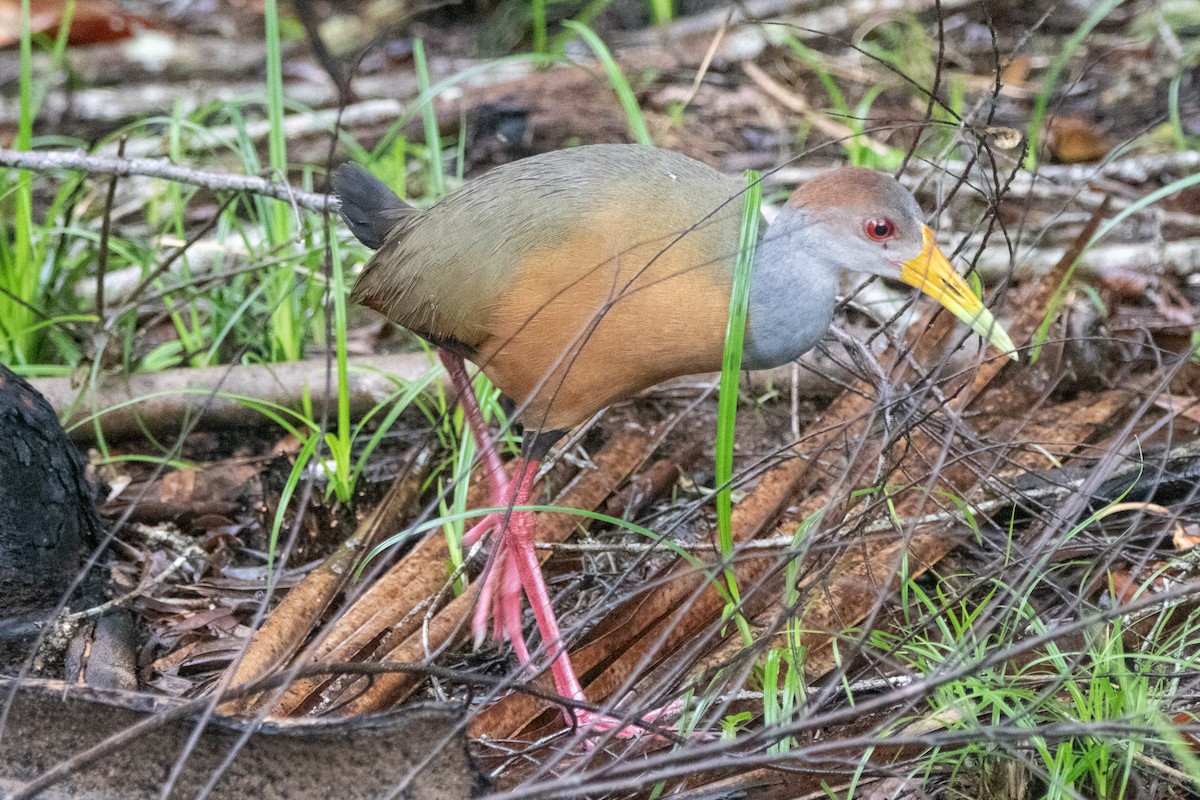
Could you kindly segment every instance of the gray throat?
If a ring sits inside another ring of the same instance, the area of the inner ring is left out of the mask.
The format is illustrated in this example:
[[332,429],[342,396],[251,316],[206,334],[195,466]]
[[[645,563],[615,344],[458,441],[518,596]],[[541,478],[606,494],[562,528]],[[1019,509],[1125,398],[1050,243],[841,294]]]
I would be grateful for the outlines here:
[[817,344],[831,324],[839,281],[840,267],[833,261],[830,242],[822,240],[823,227],[814,224],[810,216],[801,210],[785,206],[759,242],[750,278],[748,318],[743,357],[743,369],[767,369],[792,361]]

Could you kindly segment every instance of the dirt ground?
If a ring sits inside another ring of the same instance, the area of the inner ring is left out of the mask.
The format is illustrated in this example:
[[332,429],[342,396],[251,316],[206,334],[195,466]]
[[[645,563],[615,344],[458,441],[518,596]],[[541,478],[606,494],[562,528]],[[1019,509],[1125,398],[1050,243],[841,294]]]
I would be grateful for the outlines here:
[[[960,769],[918,766],[964,729],[926,702],[964,674],[1019,673],[1036,694],[1069,693],[1035,665],[1074,653],[1074,668],[1094,664],[1098,629],[1133,651],[1178,638],[1180,671],[1161,712],[1181,737],[1174,747],[1148,744],[1127,797],[1195,797],[1182,749],[1196,750],[1194,647],[1195,544],[1200,541],[1200,317],[1200,6],[1129,0],[1095,20],[1095,3],[876,1],[840,4],[771,0],[734,7],[699,1],[659,28],[641,4],[616,0],[592,21],[631,84],[653,141],[731,173],[761,170],[769,206],[828,166],[850,160],[899,174],[920,200],[957,267],[972,273],[1022,353],[1017,363],[987,352],[952,319],[898,286],[845,284],[834,334],[798,364],[743,377],[735,450],[733,540],[747,644],[709,574],[721,550],[713,502],[716,376],[679,379],[611,408],[556,448],[539,486],[545,503],[628,521],[655,534],[560,513],[543,515],[544,568],[590,700],[629,718],[668,699],[706,698],[691,720],[710,738],[645,737],[584,747],[547,697],[551,684],[523,676],[509,647],[469,642],[470,591],[455,582],[444,537],[410,535],[360,567],[377,543],[439,516],[455,447],[441,405],[409,408],[376,447],[350,504],[333,499],[318,468],[289,483],[302,442],[267,422],[166,405],[99,445],[91,425],[72,428],[72,440],[90,453],[103,530],[70,611],[120,596],[117,614],[25,631],[4,674],[107,691],[152,693],[167,707],[288,725],[317,718],[352,723],[430,703],[455,709],[458,721],[429,735],[443,755],[470,738],[468,795],[515,797],[647,797],[659,780],[677,797],[936,796],[1043,796],[1046,769],[1005,720],[970,730],[987,744]],[[289,8],[284,63],[290,181],[322,193],[328,167],[378,145],[425,141],[412,40],[422,39],[432,83],[458,78],[434,97],[435,122],[463,182],[522,156],[588,143],[630,141],[630,122],[600,65],[577,39],[549,69],[502,56],[530,51],[528,8],[514,2],[439,5],[423,12],[399,3],[305,3]],[[263,8],[253,1],[79,2],[76,19],[138,35],[110,42],[74,29],[65,74],[47,90],[37,134],[84,140],[100,158],[167,156],[205,174],[239,169],[232,148],[197,137],[174,153],[163,120],[263,92]],[[352,356],[420,376],[427,361],[413,337],[357,308],[350,313]],[[175,336],[159,297],[125,297],[114,273],[107,301],[139,303],[141,354]],[[109,208],[114,235],[169,252],[167,242],[149,242],[133,178]],[[262,383],[241,364],[148,377],[139,394],[215,385],[209,375]],[[16,131],[18,53],[0,49],[0,144]],[[226,196],[198,179],[183,236],[201,233]],[[906,649],[967,607],[977,610],[936,658]],[[763,704],[788,671],[806,687],[791,716]],[[64,420],[80,390],[67,378],[34,379]],[[46,775],[71,754],[60,751],[4,774],[13,787]],[[98,173],[80,200],[80,223],[99,223],[106,178]],[[430,178],[412,158],[405,189],[421,199]],[[550,34],[584,7],[550,5]],[[211,698],[254,679],[262,685],[218,707]],[[305,355],[314,375],[323,375],[326,349],[314,341]],[[276,542],[270,534],[283,498],[295,490]],[[114,378],[100,407],[133,394]],[[172,797],[203,790],[191,772]],[[475,553],[462,574],[477,577],[487,554]],[[252,131],[250,146],[266,153],[266,128]],[[247,758],[286,759],[269,744]],[[477,475],[467,507],[485,502]],[[57,172],[37,185],[47,204]],[[141,797],[117,780],[103,790]],[[115,770],[121,755],[95,756]]]

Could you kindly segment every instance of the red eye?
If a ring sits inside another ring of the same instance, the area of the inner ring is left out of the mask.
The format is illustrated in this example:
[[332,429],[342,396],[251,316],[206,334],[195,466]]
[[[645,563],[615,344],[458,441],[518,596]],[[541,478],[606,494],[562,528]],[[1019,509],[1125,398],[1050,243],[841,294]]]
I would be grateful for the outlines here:
[[870,239],[877,241],[882,241],[894,237],[896,233],[895,225],[890,220],[881,218],[868,220],[864,226],[866,234]]

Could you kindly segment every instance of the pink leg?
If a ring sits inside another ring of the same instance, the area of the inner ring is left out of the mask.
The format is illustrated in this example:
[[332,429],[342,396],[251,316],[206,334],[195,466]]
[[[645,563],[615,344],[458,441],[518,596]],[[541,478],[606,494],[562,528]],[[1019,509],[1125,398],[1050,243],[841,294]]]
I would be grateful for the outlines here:
[[[488,632],[490,616],[493,639],[510,639],[521,665],[531,670],[533,665],[522,630],[522,592],[528,599],[545,646],[556,690],[562,697],[586,702],[586,697],[563,644],[535,547],[536,519],[532,511],[512,510],[506,514],[490,513],[463,535],[468,547],[490,532],[498,533],[485,572],[472,624],[476,646],[480,645]],[[457,393],[487,472],[494,507],[529,506],[539,462],[522,458],[518,465],[515,483],[509,481],[494,441],[485,423],[462,358],[439,348],[439,353]],[[642,727],[625,725],[614,717],[566,709],[563,714],[568,723],[596,732],[615,730],[618,737],[627,738],[644,734]],[[642,722],[652,723],[662,716],[679,710],[679,704],[671,704],[642,716]]]
[[[509,619],[520,617],[522,590],[528,599],[545,646],[556,690],[563,697],[583,702],[587,700],[564,645],[535,548],[536,517],[532,511],[513,510],[496,546],[498,554],[492,567],[514,568],[519,579],[515,584],[508,575],[501,577],[502,593],[493,599],[493,614]],[[622,721],[607,715],[563,709],[566,722],[594,732],[615,730],[618,737],[629,738],[646,733],[640,726],[626,726]],[[529,505],[539,462],[522,458],[518,465],[512,506]],[[676,703],[653,711],[641,717],[641,722],[652,723],[662,716],[678,711],[681,705]]]
[[[495,547],[484,576],[480,594],[472,622],[473,635],[476,649],[487,639],[490,615],[493,638],[497,641],[510,640],[521,664],[528,668],[532,664],[523,635],[519,602],[514,606],[501,603],[501,598],[520,591],[519,575],[508,566],[509,554]],[[512,499],[513,489],[503,465],[495,441],[483,419],[480,407],[462,357],[439,348],[438,353],[448,373],[486,469],[491,491],[491,506],[506,507]],[[499,532],[505,515],[493,513],[484,517],[463,535],[463,545],[470,547],[494,530]]]
[[487,470],[489,482],[491,486],[493,505],[499,506],[507,502],[511,493],[510,484],[494,440],[483,418],[481,410],[462,358],[443,349],[439,349],[438,353],[450,377],[458,396],[458,400],[464,411],[464,415],[475,439],[479,453]]

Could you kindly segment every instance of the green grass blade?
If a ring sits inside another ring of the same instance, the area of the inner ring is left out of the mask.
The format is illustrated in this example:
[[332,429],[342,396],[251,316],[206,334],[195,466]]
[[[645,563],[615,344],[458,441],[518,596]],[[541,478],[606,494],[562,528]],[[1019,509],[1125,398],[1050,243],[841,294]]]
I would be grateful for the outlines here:
[[1030,363],[1036,363],[1042,347],[1048,336],[1049,330],[1066,295],[1073,274],[1082,256],[1125,219],[1164,198],[1196,185],[1200,185],[1200,172],[1186,177],[1179,179],[1144,196],[1107,220],[1099,227],[1075,260],[1066,271],[1060,283],[1049,301],[1046,313],[1033,338],[1030,353]]
[[533,51],[538,54],[545,54],[547,50],[547,13],[546,8],[547,0],[531,0],[530,10],[533,42]]
[[672,0],[647,0],[649,5],[653,22],[657,26],[664,25],[672,21],[674,13],[673,3]]
[[562,23],[567,28],[575,33],[587,43],[603,67],[612,87],[627,118],[632,138],[638,143],[647,146],[654,145],[635,95],[629,83],[607,47],[597,34],[588,27],[576,21],[569,20]]
[[1057,87],[1060,74],[1095,27],[1125,0],[1105,0],[1096,6],[1085,20],[1062,44],[1058,52],[1052,60],[1042,82],[1042,87],[1036,98],[1030,117],[1027,135],[1028,146],[1025,167],[1031,170],[1036,169],[1038,140],[1051,96]]
[[421,96],[430,98],[421,107],[425,136],[425,143],[429,159],[429,170],[430,192],[435,199],[439,199],[446,194],[444,167],[439,133],[432,95],[429,94],[430,90],[429,76],[423,41],[418,38],[413,41],[414,64],[416,69]]
[[[268,141],[268,156],[269,166],[276,180],[287,180],[287,150],[284,126],[284,110],[281,41],[277,0],[266,0],[264,8],[266,45],[267,105],[269,126]],[[302,354],[302,336],[297,305],[295,277],[291,269],[279,268],[269,277],[273,358],[280,360],[298,360]],[[270,242],[277,248],[291,239],[290,209],[285,201],[273,200],[268,202],[269,212],[266,220]]]
[[[6,362],[22,364],[32,360],[31,343],[27,336],[18,335],[14,332],[28,329],[34,322],[30,309],[24,304],[31,300],[36,289],[37,272],[33,257],[32,176],[28,171],[18,171],[14,198],[13,245],[10,258],[0,261],[0,288],[6,289],[6,294],[0,294],[0,353]],[[32,44],[30,0],[22,0],[21,11],[19,82],[19,115],[15,150],[31,151],[34,113],[32,105]]]
[[337,238],[330,231],[329,250],[331,260],[332,284],[329,288],[334,312],[333,328],[336,358],[337,404],[337,475],[334,484],[338,500],[343,503],[349,503],[353,496],[355,471],[350,461],[351,446],[353,439],[353,429],[350,413],[350,396],[348,376],[347,308],[346,301],[349,289],[344,273],[344,265],[339,250]]
[[[757,173],[749,170],[746,175],[748,185],[744,199],[738,254],[734,271],[719,388],[715,475],[718,536],[722,558],[728,564],[733,554],[732,505],[733,455],[740,373],[749,300],[750,276],[756,252],[760,220],[761,182]],[[732,605],[740,601],[734,570],[727,566],[725,570],[726,586]],[[739,614],[735,619],[748,645],[752,639],[747,622]]]
[[320,440],[320,436],[310,435],[304,442],[303,446],[297,454],[295,463],[280,494],[269,535],[267,554],[267,569],[272,581],[278,576],[273,567],[279,543],[279,535],[282,530],[287,510],[306,469],[313,457]]

